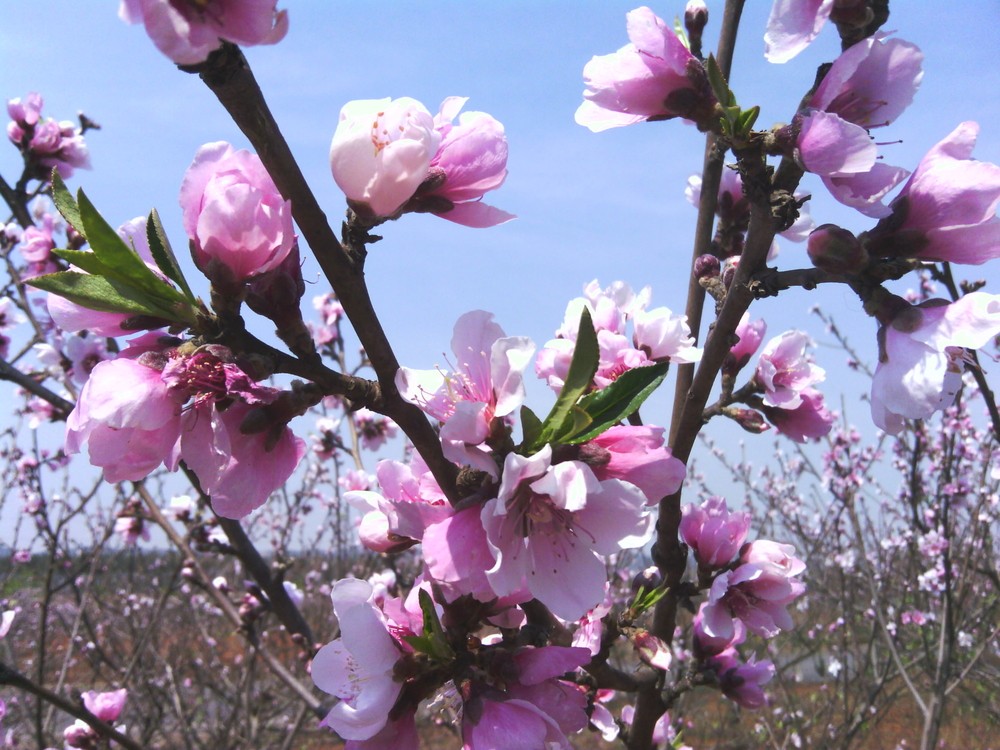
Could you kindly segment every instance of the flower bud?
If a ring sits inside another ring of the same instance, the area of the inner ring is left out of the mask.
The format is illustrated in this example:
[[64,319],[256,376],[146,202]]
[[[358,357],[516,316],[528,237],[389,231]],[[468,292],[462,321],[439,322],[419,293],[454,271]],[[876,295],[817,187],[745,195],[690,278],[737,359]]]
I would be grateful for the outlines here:
[[852,232],[832,224],[823,224],[810,234],[807,243],[807,251],[810,259],[817,268],[833,273],[857,273],[868,263],[869,258],[865,249]]
[[192,253],[197,266],[214,282],[240,282],[278,267],[286,258],[295,244],[290,202],[284,200],[258,157],[245,150],[234,150],[229,143],[218,142],[202,145],[185,174],[180,193],[184,227],[192,241]]
[[687,32],[692,54],[700,56],[703,31],[708,22],[709,12],[704,0],[688,0],[684,15],[684,24]]
[[719,260],[716,256],[709,254],[704,254],[697,257],[694,262],[693,271],[696,278],[702,279],[714,278],[720,276],[721,264]]
[[754,409],[730,407],[726,409],[726,415],[735,421],[746,431],[755,434],[760,434],[770,429],[769,426],[762,415]]
[[657,566],[649,566],[635,575],[632,581],[631,586],[633,593],[637,593],[641,589],[648,591],[658,588],[662,582],[662,577]]

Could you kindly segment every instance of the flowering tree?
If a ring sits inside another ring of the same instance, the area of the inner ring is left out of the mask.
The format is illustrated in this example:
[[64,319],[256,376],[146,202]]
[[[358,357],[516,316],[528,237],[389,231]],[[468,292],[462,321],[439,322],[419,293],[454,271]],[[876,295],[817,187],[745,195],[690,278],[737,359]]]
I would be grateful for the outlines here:
[[[0,679],[11,687],[9,739],[48,745],[59,730],[67,747],[303,744],[318,731],[335,733],[351,748],[417,748],[419,731],[447,725],[466,749],[569,747],[579,733],[634,749],[682,745],[701,730],[693,698],[713,690],[743,710],[765,707],[767,684],[806,659],[842,681],[843,714],[768,726],[768,742],[848,747],[862,735],[869,713],[890,709],[886,686],[900,681],[922,714],[921,747],[937,747],[951,693],[996,668],[998,410],[977,354],[1000,336],[1000,297],[955,278],[951,264],[982,265],[1000,255],[1000,166],[972,158],[979,125],[962,121],[909,170],[884,163],[871,131],[892,124],[911,103],[923,76],[921,49],[882,30],[890,14],[886,0],[774,1],[764,38],[767,59],[786,63],[820,34],[840,34],[842,54],[822,67],[787,124],[759,125],[760,107],[743,107],[729,83],[742,1],[726,2],[715,52],[703,51],[708,8],[692,0],[674,25],[644,6],[627,13],[625,46],[587,62],[576,122],[596,133],[624,126],[676,128],[680,118],[706,135],[704,164],[686,190],[698,213],[684,312],[653,305],[651,288],[589,282],[545,345],[507,334],[490,311],[472,310],[456,320],[447,365],[428,370],[400,365],[372,299],[364,272],[380,227],[428,213],[469,229],[489,230],[516,217],[491,203],[507,177],[508,137],[499,120],[449,95],[435,113],[413,97],[356,100],[344,104],[329,147],[329,169],[347,204],[339,232],[330,224],[272,115],[241,47],[281,43],[290,17],[273,0],[182,2],[124,0],[119,15],[143,27],[158,50],[209,89],[251,144],[253,152],[218,140],[199,147],[179,184],[179,202],[193,266],[179,259],[159,212],[124,221],[65,182],[90,163],[85,135],[96,125],[48,120],[37,92],[8,100],[8,137],[24,160],[20,177],[0,184],[11,217],[0,236],[9,280],[0,310],[1,375],[24,395],[18,418],[41,436],[47,422],[66,423],[61,446],[26,445],[18,428],[7,434],[7,486],[18,491],[45,561],[39,580],[5,601],[1,633],[12,643]],[[880,430],[879,446],[865,450],[825,403],[827,370],[815,363],[807,333],[756,317],[754,304],[826,284],[842,285],[873,320],[868,352],[871,420]],[[715,417],[756,435],[771,429],[795,445],[826,441],[822,467],[784,457],[758,477],[718,452],[752,502],[719,496],[695,469],[697,437]],[[155,562],[157,597],[122,583],[127,612],[116,611],[97,582],[111,537],[133,548],[158,528],[177,554]],[[800,183],[808,172],[865,223],[860,231],[812,221]],[[907,481],[901,490],[864,494],[886,452]],[[778,236],[807,244],[808,268],[775,263]],[[303,309],[307,256],[324,275],[311,319]],[[364,460],[400,435],[404,460],[382,459],[370,476]],[[153,649],[151,631],[173,622],[185,640]],[[824,493],[811,510],[798,495],[811,476]],[[550,399],[529,397],[530,367],[551,391]],[[649,400],[671,374],[673,408]],[[916,279],[921,291],[904,296],[891,290],[902,278]],[[294,420],[315,415],[310,447]],[[106,488],[84,462],[115,487],[113,505],[100,502]],[[924,656],[902,627],[921,627]],[[10,559],[29,566],[32,552],[23,547]],[[815,560],[837,559],[833,574]]]

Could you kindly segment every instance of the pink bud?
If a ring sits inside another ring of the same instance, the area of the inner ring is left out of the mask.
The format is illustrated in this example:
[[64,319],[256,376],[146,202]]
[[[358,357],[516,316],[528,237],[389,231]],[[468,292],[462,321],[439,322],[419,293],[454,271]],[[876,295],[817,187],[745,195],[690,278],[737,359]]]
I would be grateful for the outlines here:
[[109,723],[117,720],[123,710],[127,695],[127,690],[123,688],[115,691],[105,692],[88,691],[81,694],[82,700],[88,711],[101,720]]
[[295,243],[290,203],[282,198],[273,181],[256,155],[244,150],[235,151],[229,143],[217,142],[202,146],[185,174],[180,193],[180,201],[185,229],[193,242],[193,256],[200,269],[214,281],[242,281],[278,267],[287,256]]
[[855,273],[861,271],[869,259],[866,251],[852,232],[832,224],[823,224],[810,234],[807,243],[807,251],[810,259],[815,266],[832,273]]

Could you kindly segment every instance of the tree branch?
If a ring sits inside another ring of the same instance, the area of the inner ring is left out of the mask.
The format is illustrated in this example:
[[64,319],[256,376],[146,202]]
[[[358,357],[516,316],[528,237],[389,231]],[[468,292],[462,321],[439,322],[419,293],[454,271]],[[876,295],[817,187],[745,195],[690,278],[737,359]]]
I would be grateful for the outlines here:
[[215,95],[251,143],[284,198],[291,201],[293,216],[356,331],[377,375],[382,394],[382,413],[397,423],[424,459],[444,493],[453,502],[458,500],[456,488],[457,468],[444,458],[436,432],[422,411],[400,398],[394,382],[399,364],[374,309],[364,278],[363,264],[338,240],[297,164],[266,103],[247,61],[237,46],[226,43],[202,64],[185,68],[189,72],[196,72]]

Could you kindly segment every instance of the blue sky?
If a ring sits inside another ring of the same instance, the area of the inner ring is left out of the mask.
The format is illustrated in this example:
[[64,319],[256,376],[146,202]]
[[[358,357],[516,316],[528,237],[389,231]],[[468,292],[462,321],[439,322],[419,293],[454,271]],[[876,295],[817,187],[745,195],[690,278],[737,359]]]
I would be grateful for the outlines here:
[[[280,45],[246,51],[261,86],[311,185],[335,226],[345,205],[329,173],[327,151],[341,105],[350,99],[413,96],[433,110],[448,95],[470,96],[468,108],[487,111],[505,124],[510,144],[509,179],[488,201],[520,217],[503,227],[480,230],[457,226],[429,215],[407,217],[383,227],[384,241],[372,247],[366,271],[373,297],[401,362],[414,367],[432,367],[447,349],[454,319],[473,308],[492,310],[509,335],[529,335],[541,346],[560,323],[566,303],[591,278],[653,286],[653,304],[683,310],[694,213],[683,197],[686,178],[700,167],[703,137],[679,122],[644,124],[594,135],[573,122],[573,113],[581,100],[583,67],[592,55],[610,53],[627,42],[623,17],[635,5],[617,0],[507,0],[503,2],[281,1],[290,14],[290,33]],[[88,136],[94,169],[73,177],[114,225],[158,207],[176,248],[185,245],[176,196],[184,171],[201,143],[222,139],[246,147],[240,133],[198,78],[180,72],[154,48],[142,28],[118,21],[115,3],[39,0],[7,6],[0,30],[0,93],[5,99],[38,90],[45,98],[45,114],[64,120],[81,110],[104,127]],[[977,119],[983,125],[977,157],[1000,162],[1000,72],[995,62],[1000,6],[995,0],[950,1],[896,1],[887,28],[924,49],[926,75],[915,102],[892,127],[878,131],[878,141],[903,141],[880,150],[888,162],[912,169],[926,150],[964,120]],[[839,42],[831,25],[801,57],[780,67],[764,62],[762,34],[770,2],[749,0],[740,36],[731,84],[742,105],[761,104],[759,127],[790,120],[819,63],[835,58]],[[832,288],[816,293],[790,293],[754,308],[768,319],[771,336],[791,327],[807,327],[822,345],[816,357],[831,373],[842,369],[843,355],[822,347],[828,337],[806,311],[815,304],[833,312],[856,335],[859,348],[874,357],[874,325],[860,313],[860,304],[847,290]],[[872,222],[824,197],[821,183],[807,176],[814,218],[861,231]],[[802,248],[784,241],[778,265],[788,268],[806,265]],[[849,380],[847,398],[855,421],[866,421],[867,407],[855,399],[865,384]],[[711,1],[705,49],[712,50],[723,3]],[[17,153],[0,148],[0,172],[10,181],[17,177]],[[658,2],[652,9],[667,20],[683,11],[683,2]],[[995,267],[968,269],[967,276],[1000,280]],[[305,268],[317,294],[326,290],[312,262]],[[846,380],[825,388],[836,406]]]

